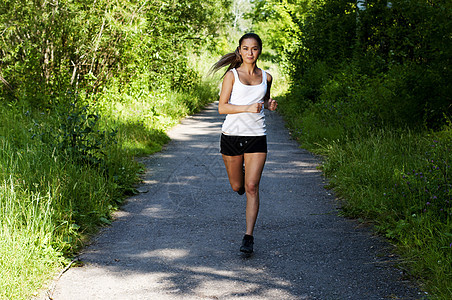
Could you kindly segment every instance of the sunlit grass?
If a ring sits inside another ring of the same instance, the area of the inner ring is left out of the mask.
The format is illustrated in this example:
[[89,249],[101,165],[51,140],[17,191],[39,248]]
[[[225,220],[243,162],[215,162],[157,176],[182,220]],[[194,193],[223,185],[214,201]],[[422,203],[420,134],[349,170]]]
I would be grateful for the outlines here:
[[0,289],[0,299],[28,299],[31,291],[35,291],[43,287],[42,283],[49,278],[54,271],[60,266],[63,261],[61,254],[54,246],[55,238],[54,239],[55,228],[53,218],[53,200],[50,194],[42,195],[24,190],[18,186],[12,176],[8,179],[4,179],[0,184]]

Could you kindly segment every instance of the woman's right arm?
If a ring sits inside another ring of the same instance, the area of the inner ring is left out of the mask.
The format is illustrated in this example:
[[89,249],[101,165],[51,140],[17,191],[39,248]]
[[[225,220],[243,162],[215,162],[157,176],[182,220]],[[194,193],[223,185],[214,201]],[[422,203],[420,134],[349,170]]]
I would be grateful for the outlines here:
[[260,113],[263,103],[257,103],[249,105],[235,105],[228,103],[232,92],[232,88],[234,83],[234,76],[232,71],[228,71],[225,75],[223,80],[221,92],[220,94],[218,110],[220,114],[232,114],[248,112],[249,113]]

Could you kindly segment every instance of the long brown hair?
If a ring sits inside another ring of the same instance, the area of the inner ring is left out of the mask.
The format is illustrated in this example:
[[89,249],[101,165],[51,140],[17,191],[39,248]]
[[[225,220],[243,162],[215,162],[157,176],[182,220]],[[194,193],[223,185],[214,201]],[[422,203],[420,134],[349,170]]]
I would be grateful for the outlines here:
[[221,57],[220,60],[215,63],[212,67],[209,73],[214,73],[216,72],[225,66],[229,66],[228,67],[226,71],[223,75],[222,77],[224,77],[227,72],[232,69],[240,67],[243,61],[241,56],[239,52],[240,47],[243,41],[244,40],[250,38],[255,39],[258,43],[261,52],[262,50],[262,41],[260,37],[256,34],[254,33],[247,33],[242,36],[239,41],[239,45],[235,50],[235,51],[227,54]]

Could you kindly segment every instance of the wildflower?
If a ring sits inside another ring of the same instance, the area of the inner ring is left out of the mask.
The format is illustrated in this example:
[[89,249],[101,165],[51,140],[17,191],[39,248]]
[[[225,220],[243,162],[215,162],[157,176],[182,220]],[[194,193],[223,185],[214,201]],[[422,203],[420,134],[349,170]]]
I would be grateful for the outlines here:
[[429,205],[432,203],[428,202],[425,204]]

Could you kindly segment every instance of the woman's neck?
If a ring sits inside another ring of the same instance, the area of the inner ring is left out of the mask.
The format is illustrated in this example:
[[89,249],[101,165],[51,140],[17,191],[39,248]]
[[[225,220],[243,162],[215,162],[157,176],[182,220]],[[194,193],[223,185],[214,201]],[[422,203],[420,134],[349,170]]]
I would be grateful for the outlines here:
[[250,64],[243,63],[239,68],[244,72],[250,74],[255,74],[258,69],[256,63]]

